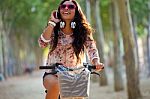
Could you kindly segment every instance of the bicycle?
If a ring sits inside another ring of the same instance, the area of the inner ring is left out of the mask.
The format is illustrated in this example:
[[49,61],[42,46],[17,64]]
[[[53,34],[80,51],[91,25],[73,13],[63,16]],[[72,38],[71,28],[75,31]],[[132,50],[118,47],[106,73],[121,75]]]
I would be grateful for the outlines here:
[[[92,71],[96,69],[96,66],[88,64],[89,63],[84,63],[83,66],[81,66],[77,68],[70,68],[66,67],[59,63],[54,63],[56,64],[53,64],[49,66],[40,66],[39,69],[49,69],[53,70],[49,73],[52,74],[56,74],[58,75],[58,79],[60,87],[60,94],[58,98],[58,99],[65,98],[88,98],[89,96],[90,77],[90,74],[96,74],[100,76],[100,74],[94,71]],[[79,71],[77,73],[73,72],[75,71]]]

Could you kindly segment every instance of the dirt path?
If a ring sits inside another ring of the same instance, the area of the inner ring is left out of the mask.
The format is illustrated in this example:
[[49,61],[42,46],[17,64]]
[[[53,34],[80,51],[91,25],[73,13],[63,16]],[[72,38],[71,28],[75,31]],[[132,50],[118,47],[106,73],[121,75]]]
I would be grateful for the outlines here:
[[[45,95],[43,86],[42,85],[42,73],[40,72],[36,72],[31,75],[27,75],[19,77],[15,77],[11,78],[6,81],[0,82],[0,99],[44,99]],[[90,99],[127,99],[126,91],[117,92],[117,93],[113,91],[113,87],[111,85],[104,87],[99,87],[98,83],[91,83]],[[144,97],[143,99],[150,99],[150,79],[146,79],[148,80],[144,80],[140,83],[142,83],[141,88],[142,93]]]

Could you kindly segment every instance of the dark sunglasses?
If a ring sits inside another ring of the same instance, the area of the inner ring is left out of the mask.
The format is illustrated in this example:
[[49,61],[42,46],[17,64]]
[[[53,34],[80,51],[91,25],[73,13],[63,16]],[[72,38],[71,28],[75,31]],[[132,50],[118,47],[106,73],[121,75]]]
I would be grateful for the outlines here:
[[62,4],[61,6],[60,4],[60,9],[65,9],[67,7],[68,9],[72,9],[71,10],[76,8],[76,6],[72,4]]

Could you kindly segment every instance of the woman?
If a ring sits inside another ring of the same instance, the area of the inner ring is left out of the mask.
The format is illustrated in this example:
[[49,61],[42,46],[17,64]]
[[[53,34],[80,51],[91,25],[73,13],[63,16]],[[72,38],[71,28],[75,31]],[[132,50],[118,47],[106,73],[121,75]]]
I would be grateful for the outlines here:
[[[39,45],[43,48],[48,47],[46,46],[50,45],[50,49],[47,60],[47,65],[49,65],[52,63],[62,63],[64,66],[71,67],[81,66],[83,63],[85,50],[86,50],[90,59],[92,64],[95,65],[97,70],[101,70],[103,68],[103,64],[101,62],[100,64],[100,59],[98,55],[98,50],[97,50],[95,42],[92,35],[92,29],[90,25],[87,21],[85,16],[82,11],[78,3],[74,0],[62,0],[58,8],[58,12],[56,16],[56,11],[53,11],[49,20],[47,26],[41,35],[39,39]],[[58,99],[59,95],[59,89],[58,84],[57,77],[58,76],[49,74],[47,73],[51,71],[46,71],[43,77],[43,84],[47,91],[46,99]]]

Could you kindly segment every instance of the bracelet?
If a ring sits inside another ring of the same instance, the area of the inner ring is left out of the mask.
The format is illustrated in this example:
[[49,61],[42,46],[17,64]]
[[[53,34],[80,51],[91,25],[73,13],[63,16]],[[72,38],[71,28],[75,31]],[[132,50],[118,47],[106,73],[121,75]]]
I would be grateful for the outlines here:
[[49,26],[49,24],[55,27],[56,25],[56,23],[52,21],[49,21],[48,24]]
[[50,42],[50,40],[46,40],[41,33],[41,40],[42,40],[47,43],[48,42]]

